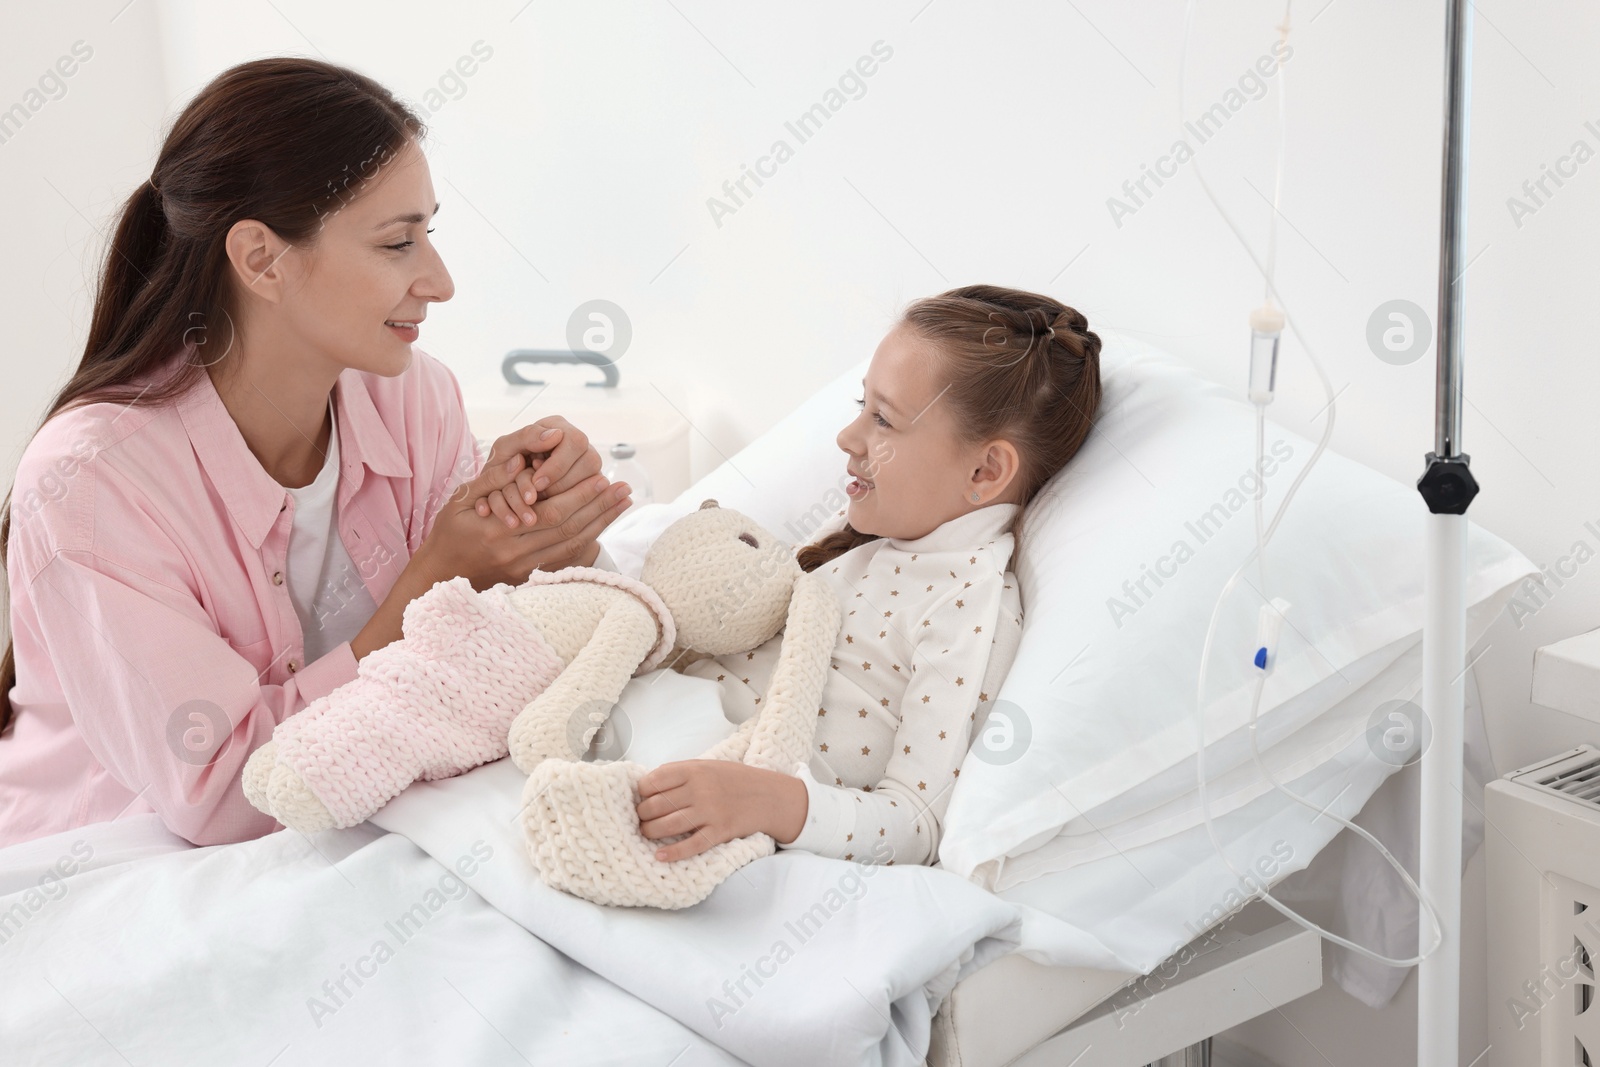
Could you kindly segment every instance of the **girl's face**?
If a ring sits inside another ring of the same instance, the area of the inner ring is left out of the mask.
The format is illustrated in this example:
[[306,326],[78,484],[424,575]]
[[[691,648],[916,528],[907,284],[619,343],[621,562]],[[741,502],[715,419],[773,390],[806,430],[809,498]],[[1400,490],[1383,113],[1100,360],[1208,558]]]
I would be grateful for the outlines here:
[[[271,260],[259,273],[241,278],[265,301],[250,301],[252,326],[268,337],[276,350],[299,353],[306,366],[350,367],[384,376],[397,376],[409,367],[420,324],[431,302],[447,300],[454,294],[453,281],[426,232],[437,205],[426,158],[414,140],[408,139],[387,159],[363,164],[363,172],[377,175],[363,185],[352,180],[327,207],[314,243],[305,248],[287,245],[269,231],[251,253]],[[238,227],[261,226],[249,221]],[[391,322],[412,324],[396,328]]]
[[858,532],[909,540],[923,536],[949,520],[994,503],[1011,502],[1017,467],[1017,450],[1005,439],[969,445],[959,438],[949,404],[942,399],[948,386],[939,384],[935,351],[910,328],[901,323],[882,340],[868,366],[860,414],[838,434],[837,443],[847,455],[847,470],[858,478],[848,486],[848,522]]

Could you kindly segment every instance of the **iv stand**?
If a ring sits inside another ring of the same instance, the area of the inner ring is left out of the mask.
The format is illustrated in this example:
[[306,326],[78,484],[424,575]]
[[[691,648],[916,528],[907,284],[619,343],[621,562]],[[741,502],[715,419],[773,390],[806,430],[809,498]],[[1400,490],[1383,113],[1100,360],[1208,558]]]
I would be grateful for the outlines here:
[[1442,928],[1442,944],[1418,965],[1418,1067],[1459,1067],[1461,845],[1464,729],[1466,510],[1478,489],[1460,444],[1464,280],[1461,275],[1466,203],[1471,44],[1469,0],[1446,0],[1446,101],[1442,184],[1436,354],[1435,442],[1416,487],[1429,507],[1425,594],[1427,611],[1423,634],[1423,711],[1433,737],[1422,758],[1419,886],[1433,904]]

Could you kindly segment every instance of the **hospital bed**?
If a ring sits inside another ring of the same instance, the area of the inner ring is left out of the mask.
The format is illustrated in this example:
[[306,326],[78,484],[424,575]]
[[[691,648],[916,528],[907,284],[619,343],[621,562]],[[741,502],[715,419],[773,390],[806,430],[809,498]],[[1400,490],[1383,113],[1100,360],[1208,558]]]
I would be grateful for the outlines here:
[[[1192,699],[1154,697],[1152,686],[1184,676],[1194,619],[1248,543],[1229,490],[1250,464],[1249,433],[1231,439],[1232,400],[1164,354],[1110,334],[1103,357],[1106,405],[1088,444],[1042,496],[1015,564],[1023,591],[1024,643],[980,730],[998,713],[1031,719],[1031,747],[1009,766],[969,756],[946,818],[940,867],[867,867],[789,850],[750,864],[684,912],[601,908],[543,887],[520,852],[515,816],[522,778],[507,759],[442,782],[417,783],[364,825],[305,837],[288,831],[233,845],[193,849],[145,815],[0,849],[0,1045],[31,1063],[248,1062],[779,1064],[1144,1064],[1317,988],[1323,971],[1317,938],[1257,908],[1236,913],[1251,889],[1218,858],[1193,801]],[[1285,803],[1246,761],[1240,710],[1225,692],[1206,721],[1211,810],[1223,847],[1270,885],[1306,868],[1336,833],[1397,770],[1370,749],[1370,714],[1416,679],[1421,610],[1410,489],[1329,453],[1309,479],[1275,543],[1304,566],[1279,568],[1302,646],[1286,641],[1260,720],[1264,760],[1321,810]],[[864,362],[840,376],[753,443],[671,501],[632,509],[602,538],[620,568],[635,573],[654,535],[707,497],[741,510],[792,542],[844,503],[836,429],[849,418]],[[629,757],[649,764],[702,750],[666,728],[713,683],[658,671],[631,681],[620,705],[636,728]],[[1476,526],[1469,543],[1469,641],[1477,640],[1532,562]],[[1129,616],[1104,610],[1106,599],[1170,531],[1209,513],[1204,545]],[[1285,431],[1289,460],[1303,463],[1310,445]],[[1058,566],[1065,543],[1080,564]]]

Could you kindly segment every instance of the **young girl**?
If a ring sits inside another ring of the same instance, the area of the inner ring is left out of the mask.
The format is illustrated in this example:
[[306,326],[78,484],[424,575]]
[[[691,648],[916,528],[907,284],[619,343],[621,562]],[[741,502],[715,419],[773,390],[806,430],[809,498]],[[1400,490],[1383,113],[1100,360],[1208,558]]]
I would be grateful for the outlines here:
[[[944,815],[980,710],[987,711],[1015,652],[1021,625],[1016,579],[1009,569],[1017,517],[1039,488],[1069,460],[1087,437],[1100,400],[1099,341],[1079,312],[1046,296],[991,286],[969,286],[914,302],[877,348],[866,375],[861,413],[837,435],[851,476],[848,504],[797,557],[805,570],[821,573],[836,589],[845,615],[821,704],[811,758],[789,775],[726,761],[692,760],[663,764],[641,779],[638,814],[647,839],[694,834],[657,851],[664,862],[692,856],[718,843],[762,831],[780,846],[863,863],[936,863]],[[777,659],[782,635],[754,651],[693,662],[683,672],[719,681],[730,719],[756,714]]]

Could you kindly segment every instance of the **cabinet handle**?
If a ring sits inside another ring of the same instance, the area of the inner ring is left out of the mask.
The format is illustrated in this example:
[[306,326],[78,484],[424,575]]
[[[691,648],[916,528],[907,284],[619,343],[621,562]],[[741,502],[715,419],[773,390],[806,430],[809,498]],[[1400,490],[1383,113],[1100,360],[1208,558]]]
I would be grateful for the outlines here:
[[546,385],[543,380],[525,377],[518,368],[518,364],[531,363],[574,364],[588,364],[600,368],[604,376],[604,381],[592,381],[585,383],[589,387],[616,388],[619,382],[620,374],[614,362],[604,354],[588,351],[523,349],[510,351],[503,359],[502,372],[507,382],[517,385]]

